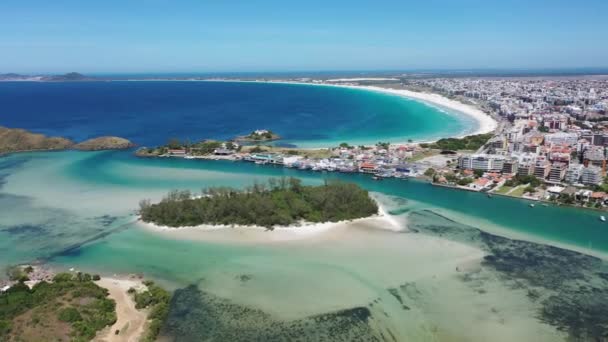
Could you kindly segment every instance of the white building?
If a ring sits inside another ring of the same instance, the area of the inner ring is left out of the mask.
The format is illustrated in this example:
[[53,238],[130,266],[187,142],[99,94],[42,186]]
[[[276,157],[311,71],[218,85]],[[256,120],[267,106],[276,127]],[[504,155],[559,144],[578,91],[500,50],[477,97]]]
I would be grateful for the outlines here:
[[487,171],[495,170],[499,171],[502,170],[505,159],[505,157],[500,155],[482,154],[473,154],[475,155],[463,156],[459,157],[459,165],[460,169],[467,169]]
[[573,184],[579,183],[579,181],[581,177],[584,166],[580,164],[570,164],[566,173],[565,180],[567,182]]
[[560,145],[576,145],[578,138],[578,134],[576,133],[557,132],[552,134],[545,134],[545,144]]
[[581,173],[581,183],[582,183],[586,185],[597,185],[601,184],[602,180],[601,168],[593,166],[589,166],[585,168],[584,167]]

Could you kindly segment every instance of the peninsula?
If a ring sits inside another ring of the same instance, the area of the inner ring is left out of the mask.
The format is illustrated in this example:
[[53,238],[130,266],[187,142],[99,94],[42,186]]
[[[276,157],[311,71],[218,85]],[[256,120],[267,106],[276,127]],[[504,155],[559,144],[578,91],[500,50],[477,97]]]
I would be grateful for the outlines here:
[[204,225],[233,225],[265,227],[271,229],[275,226],[287,226],[302,222],[318,223],[343,221],[367,217],[378,214],[378,206],[365,190],[354,184],[334,181],[327,182],[319,186],[304,186],[298,178],[270,179],[267,184],[256,183],[242,191],[229,188],[209,188],[200,196],[194,196],[188,191],[172,191],[159,203],[153,204],[146,200],[140,202],[140,216],[142,221],[162,226],[181,227]]
[[73,149],[84,151],[109,150],[114,149],[125,149],[136,146],[128,140],[123,138],[109,136],[94,138],[78,143],[63,137],[48,137],[42,134],[34,133],[21,129],[13,129],[0,126],[0,155],[8,153],[34,151],[55,151]]

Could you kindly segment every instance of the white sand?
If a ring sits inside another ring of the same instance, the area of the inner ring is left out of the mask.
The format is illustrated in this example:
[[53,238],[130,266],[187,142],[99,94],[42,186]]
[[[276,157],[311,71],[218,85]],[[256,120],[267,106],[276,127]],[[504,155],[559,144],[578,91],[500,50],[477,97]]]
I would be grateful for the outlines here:
[[360,223],[365,223],[386,229],[395,231],[400,229],[395,222],[387,216],[381,214],[370,217],[347,221],[320,223],[304,223],[299,226],[276,226],[272,231],[264,227],[254,226],[203,225],[177,228],[162,226],[151,223],[147,223],[139,221],[137,225],[145,230],[171,238],[217,242],[240,243],[269,243],[291,241],[318,238],[330,238],[348,229],[352,225]]
[[[147,320],[147,312],[144,310],[137,310],[133,299],[127,292],[129,288],[144,289],[145,287],[139,280],[131,279],[104,278],[95,283],[101,287],[108,289],[110,298],[116,301],[117,322],[114,325],[101,331],[95,339],[95,341],[114,342],[138,342],[144,333]],[[121,332],[117,335],[114,333],[117,329]]]

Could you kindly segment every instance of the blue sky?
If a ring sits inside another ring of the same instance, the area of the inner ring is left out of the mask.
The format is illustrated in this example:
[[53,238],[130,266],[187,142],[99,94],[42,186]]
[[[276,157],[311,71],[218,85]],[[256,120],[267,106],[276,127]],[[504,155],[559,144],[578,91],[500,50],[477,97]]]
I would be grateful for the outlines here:
[[251,0],[244,1],[204,0],[1,0],[0,5],[0,72],[57,72],[78,71],[91,73],[108,72],[215,72],[270,71],[509,68],[608,67],[608,1],[604,0],[427,0],[413,1],[303,0],[299,1]]

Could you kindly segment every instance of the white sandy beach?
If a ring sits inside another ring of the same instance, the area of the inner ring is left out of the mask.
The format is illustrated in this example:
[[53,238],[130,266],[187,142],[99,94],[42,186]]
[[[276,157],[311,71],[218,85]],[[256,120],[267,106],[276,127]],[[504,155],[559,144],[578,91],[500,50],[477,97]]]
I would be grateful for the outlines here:
[[[455,137],[460,138],[469,135],[483,134],[493,132],[498,126],[498,122],[490,115],[475,107],[446,97],[436,93],[417,92],[409,90],[403,89],[386,88],[375,86],[369,86],[335,83],[318,83],[291,81],[257,80],[253,81],[241,80],[209,79],[200,81],[207,82],[232,82],[255,83],[269,83],[290,84],[320,86],[338,87],[380,92],[387,94],[396,95],[422,102],[428,105],[455,112],[465,115],[473,119],[477,122],[477,130]],[[328,80],[325,82],[353,82],[365,80],[396,80],[391,78],[350,78],[346,79],[338,79]],[[433,141],[422,141],[428,143]],[[396,143],[406,143],[404,142],[393,142]]]
[[191,240],[200,240],[212,242],[270,243],[317,238],[330,238],[337,235],[353,226],[367,226],[392,231],[399,231],[405,229],[379,205],[379,211],[377,215],[369,217],[345,221],[318,223],[302,223],[298,225],[286,226],[278,226],[270,230],[264,227],[256,226],[228,225],[201,225],[176,228],[138,221],[137,225],[142,229],[168,237]]
[[[345,84],[317,83],[278,81],[255,81],[258,82],[296,84],[301,84],[323,86],[339,87],[372,91],[401,96],[410,99],[420,101],[428,105],[460,113],[473,119],[477,122],[478,126],[476,130],[458,137],[469,135],[483,134],[492,132],[497,128],[498,123],[492,116],[473,106],[454,100],[448,98],[436,93],[417,92],[409,90],[403,89],[386,88],[374,86],[368,86]],[[342,82],[351,81],[355,82],[361,79],[342,79],[338,80],[333,80]]]
[[478,124],[477,130],[470,134],[483,134],[493,132],[497,127],[498,123],[489,115],[479,109],[455,100],[452,100],[436,93],[428,93],[418,92],[402,89],[393,89],[370,86],[354,86],[354,88],[365,89],[382,92],[389,94],[399,95],[405,97],[421,101],[431,105],[435,105],[440,107],[445,108],[459,112],[469,116],[476,120]]
[[[144,310],[137,310],[135,307],[135,302],[127,292],[130,288],[141,289],[145,288],[141,281],[136,279],[128,279],[110,278],[104,277],[95,283],[100,286],[107,289],[109,293],[109,297],[116,301],[116,306],[117,320],[114,325],[101,331],[95,339],[95,341],[112,342],[136,342],[140,340],[144,333],[147,320],[147,312]],[[114,333],[118,330],[119,334]]]

